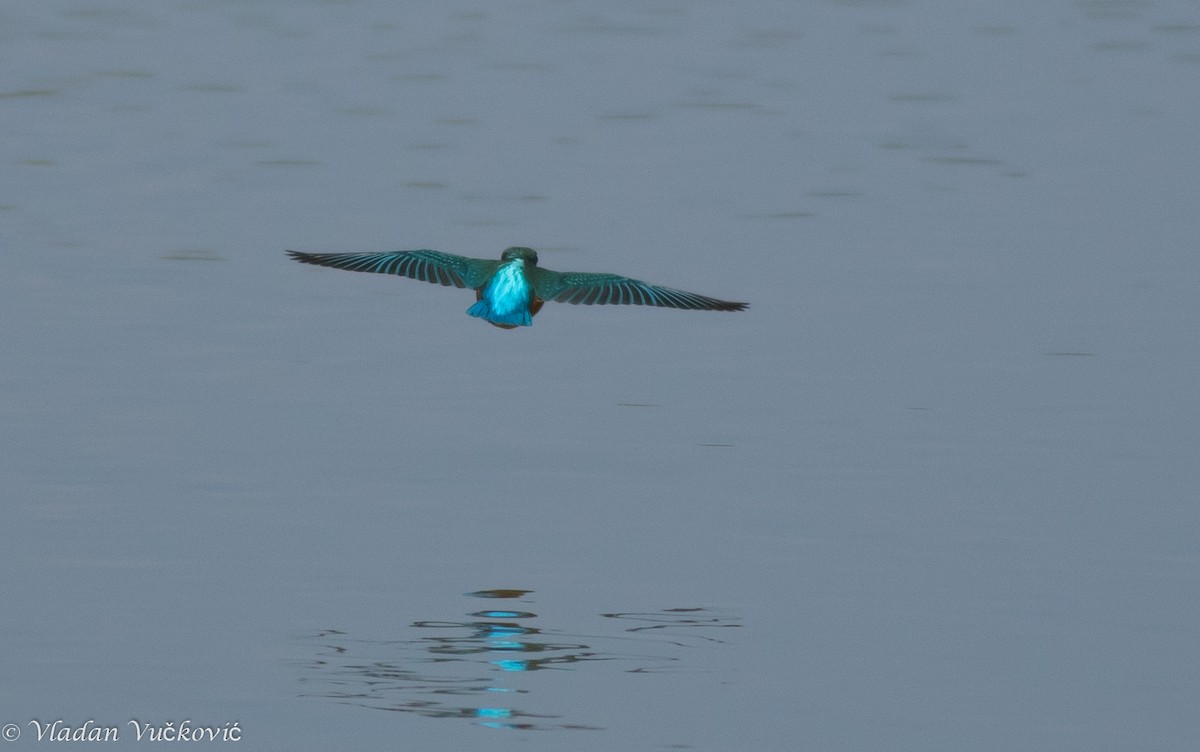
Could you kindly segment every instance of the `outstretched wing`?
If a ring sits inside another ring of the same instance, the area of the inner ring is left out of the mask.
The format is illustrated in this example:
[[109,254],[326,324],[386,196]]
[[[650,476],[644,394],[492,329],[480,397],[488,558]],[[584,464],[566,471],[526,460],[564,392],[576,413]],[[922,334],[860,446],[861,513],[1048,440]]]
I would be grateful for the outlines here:
[[575,304],[633,304],[695,310],[740,311],[747,307],[746,303],[726,301],[692,293],[659,286],[615,274],[566,272],[560,273],[538,268],[533,275],[536,296],[542,299]]
[[348,253],[308,253],[292,251],[285,252],[292,258],[303,263],[355,271],[401,275],[417,280],[449,286],[475,289],[481,287],[500,262],[471,258],[430,250],[415,250],[411,251]]

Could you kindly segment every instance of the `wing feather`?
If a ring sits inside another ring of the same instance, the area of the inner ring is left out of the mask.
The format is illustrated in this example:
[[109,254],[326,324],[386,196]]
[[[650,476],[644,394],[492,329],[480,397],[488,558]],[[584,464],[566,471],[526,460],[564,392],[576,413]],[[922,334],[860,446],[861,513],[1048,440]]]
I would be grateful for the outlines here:
[[623,276],[610,274],[573,272],[559,273],[539,268],[534,272],[536,293],[540,299],[575,304],[631,304],[697,310],[740,311],[748,307],[745,303],[722,300],[684,291],[659,286]]
[[400,275],[421,281],[455,287],[477,289],[483,285],[490,271],[494,271],[500,262],[476,259],[430,250],[414,250],[412,251],[348,253],[310,253],[286,251],[290,257],[302,263],[354,271]]

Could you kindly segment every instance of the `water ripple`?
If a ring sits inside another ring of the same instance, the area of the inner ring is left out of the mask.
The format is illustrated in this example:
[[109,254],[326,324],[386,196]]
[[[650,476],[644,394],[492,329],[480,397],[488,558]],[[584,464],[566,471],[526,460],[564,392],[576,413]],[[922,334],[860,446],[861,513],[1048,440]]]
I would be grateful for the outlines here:
[[[534,672],[549,670],[580,670],[598,662],[624,672],[638,674],[684,670],[701,671],[684,651],[722,644],[725,630],[742,626],[739,619],[701,607],[667,608],[658,611],[601,613],[600,627],[587,635],[531,623],[540,616],[528,609],[499,607],[468,611],[465,620],[428,619],[413,621],[397,639],[355,635],[332,628],[311,637],[317,656],[307,664],[303,679],[307,689],[303,696],[323,697],[350,705],[437,718],[465,719],[487,728],[526,730],[598,730],[602,727],[537,710],[539,685]],[[466,597],[529,602],[530,591],[515,588],[469,592]]]

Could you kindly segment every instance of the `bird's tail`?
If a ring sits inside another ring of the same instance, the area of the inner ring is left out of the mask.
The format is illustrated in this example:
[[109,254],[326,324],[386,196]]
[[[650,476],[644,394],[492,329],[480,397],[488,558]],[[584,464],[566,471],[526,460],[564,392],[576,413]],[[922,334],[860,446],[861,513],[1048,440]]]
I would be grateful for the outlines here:
[[532,318],[528,309],[522,309],[501,313],[494,312],[486,300],[481,299],[471,306],[467,311],[470,316],[482,318],[500,327],[532,326]]

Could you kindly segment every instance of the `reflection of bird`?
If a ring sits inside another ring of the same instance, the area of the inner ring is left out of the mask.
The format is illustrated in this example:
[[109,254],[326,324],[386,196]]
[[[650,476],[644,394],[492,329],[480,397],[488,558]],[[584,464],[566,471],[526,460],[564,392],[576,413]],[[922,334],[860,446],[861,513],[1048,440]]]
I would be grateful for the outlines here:
[[696,310],[741,311],[747,307],[746,303],[726,301],[654,285],[614,274],[570,272],[556,272],[538,266],[536,251],[523,247],[510,247],[502,253],[500,260],[475,259],[431,250],[351,253],[307,253],[288,251],[289,255],[299,262],[354,271],[396,274],[432,283],[476,290],[477,302],[466,311],[504,329],[532,325],[532,318],[547,300],[578,304],[633,304]]

